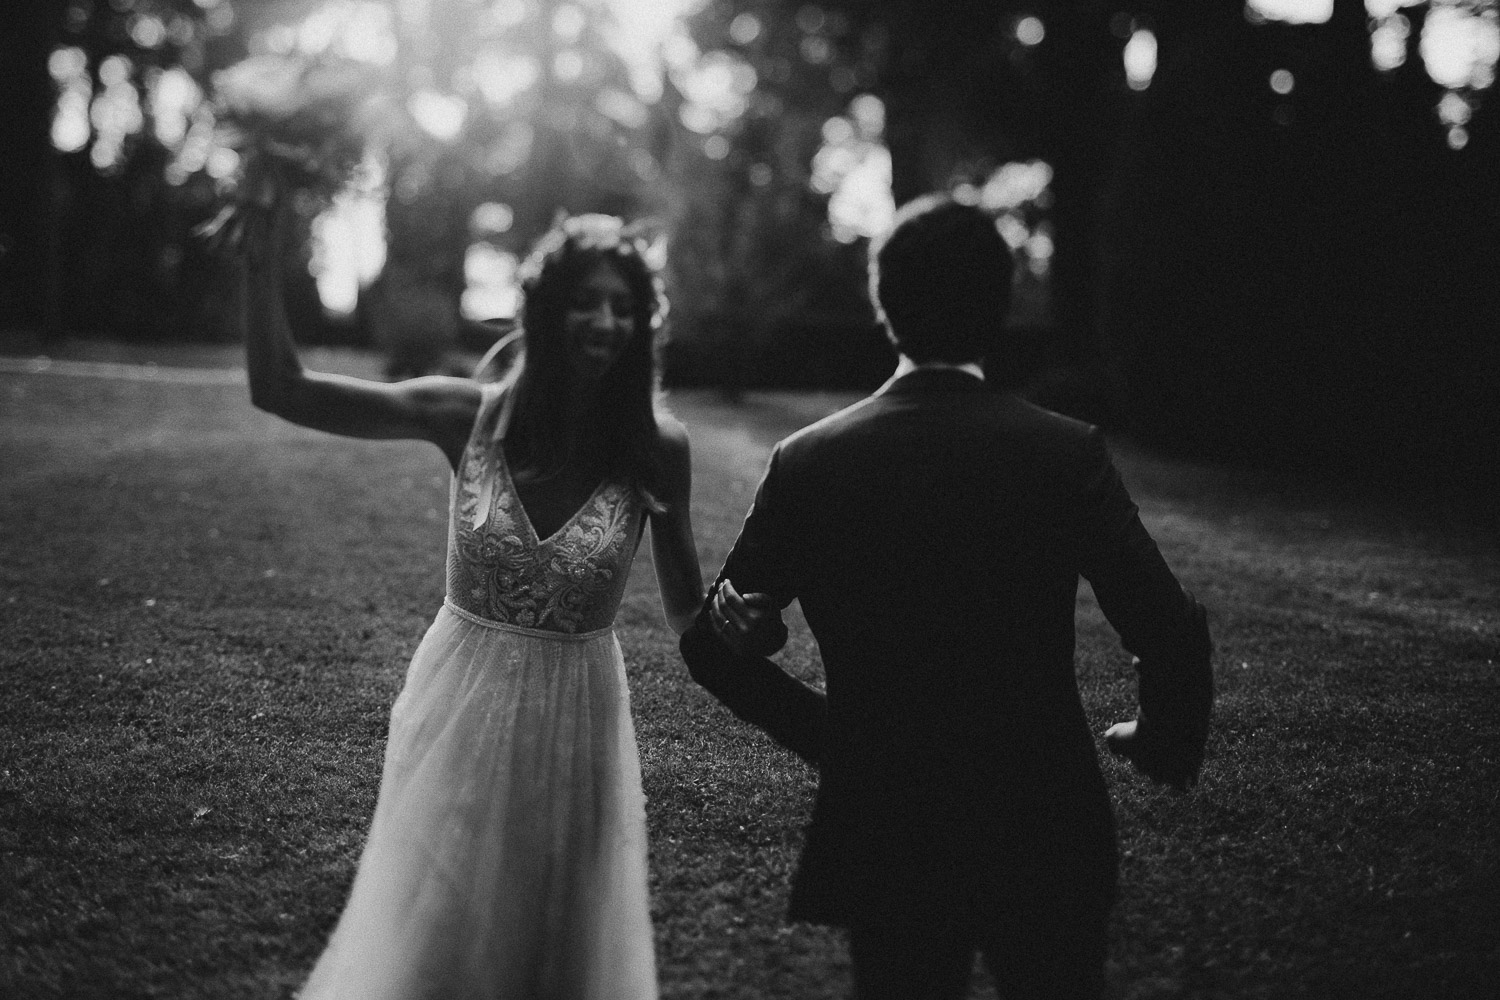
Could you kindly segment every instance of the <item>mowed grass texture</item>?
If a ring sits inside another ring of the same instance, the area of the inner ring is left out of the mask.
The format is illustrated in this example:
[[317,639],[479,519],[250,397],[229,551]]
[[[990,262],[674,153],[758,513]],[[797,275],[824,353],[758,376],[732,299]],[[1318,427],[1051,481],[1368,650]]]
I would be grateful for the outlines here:
[[[410,656],[442,598],[448,469],[436,449],[417,444],[353,442],[299,430],[252,409],[240,384],[0,373],[0,998],[287,998],[309,969],[343,903],[374,803],[388,712]],[[1217,644],[1218,709],[1204,781],[1187,797],[1157,790],[1107,758],[1125,856],[1109,966],[1110,998],[1496,997],[1500,982],[1500,564],[1487,541],[1406,510],[1259,474],[1170,463],[1121,448],[1118,457],[1148,523],[1185,583],[1209,606]],[[846,997],[848,960],[837,933],[782,921],[788,881],[811,800],[812,773],[728,714],[691,683],[660,615],[649,557],[640,557],[620,619],[648,796],[653,908],[663,997],[760,1000]],[[694,437],[694,516],[706,577],[714,573],[737,530],[771,442],[842,402],[833,396],[753,396],[736,406],[693,393],[671,399]],[[1095,731],[1133,714],[1133,674],[1084,586],[1080,594],[1079,680]],[[783,661],[816,680],[815,646],[798,625]],[[975,996],[995,995],[976,974]]]

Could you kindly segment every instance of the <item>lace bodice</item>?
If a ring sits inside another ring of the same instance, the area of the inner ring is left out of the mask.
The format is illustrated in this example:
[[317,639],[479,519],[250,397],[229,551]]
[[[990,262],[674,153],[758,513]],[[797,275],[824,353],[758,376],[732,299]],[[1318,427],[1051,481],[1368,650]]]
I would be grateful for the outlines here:
[[625,484],[602,482],[581,508],[550,537],[538,539],[517,494],[506,465],[497,422],[503,427],[499,393],[489,387],[453,483],[450,510],[447,592],[450,604],[483,620],[527,629],[568,634],[590,632],[610,626],[618,609],[641,533],[643,507],[637,492]]

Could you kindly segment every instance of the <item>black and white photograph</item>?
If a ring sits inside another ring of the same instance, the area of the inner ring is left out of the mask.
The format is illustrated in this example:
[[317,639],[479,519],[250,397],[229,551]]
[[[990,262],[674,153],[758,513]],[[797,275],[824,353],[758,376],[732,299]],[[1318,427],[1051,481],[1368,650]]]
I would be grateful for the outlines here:
[[1500,989],[1500,0],[8,0],[0,30],[0,999],[26,1000],[1494,1000]]

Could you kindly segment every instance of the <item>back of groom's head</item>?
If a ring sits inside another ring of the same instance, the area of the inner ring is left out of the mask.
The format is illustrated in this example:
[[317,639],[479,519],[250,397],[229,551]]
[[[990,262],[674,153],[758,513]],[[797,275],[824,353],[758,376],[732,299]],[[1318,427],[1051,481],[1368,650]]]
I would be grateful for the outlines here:
[[891,229],[870,247],[870,282],[872,298],[895,347],[916,362],[965,363],[984,359],[1000,334],[1010,302],[1013,259],[992,218],[978,208],[955,201],[946,195],[932,194],[915,199],[898,209]]

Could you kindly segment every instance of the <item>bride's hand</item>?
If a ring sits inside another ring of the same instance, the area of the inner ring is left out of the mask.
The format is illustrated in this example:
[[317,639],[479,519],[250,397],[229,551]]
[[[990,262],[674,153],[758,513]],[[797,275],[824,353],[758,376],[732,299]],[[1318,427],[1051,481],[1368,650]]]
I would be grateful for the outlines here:
[[285,255],[291,243],[294,215],[291,198],[274,190],[264,201],[259,198],[244,205],[245,225],[243,237],[243,251],[252,268],[269,267],[280,261]]
[[213,217],[195,226],[194,233],[205,241],[210,248],[230,259],[241,259],[256,268],[282,252],[286,244],[286,214],[292,201],[280,167],[264,157],[251,157],[245,168],[245,174],[232,193],[221,205]]

